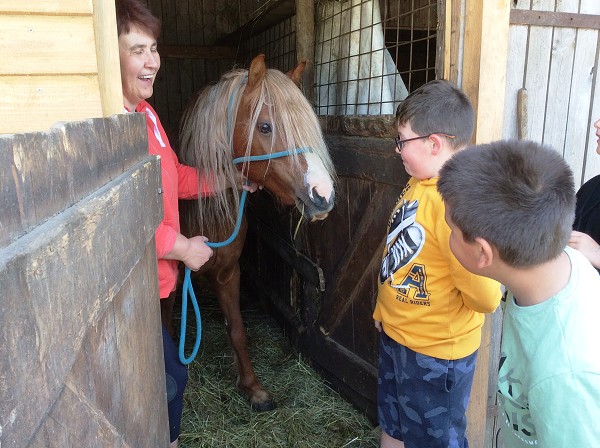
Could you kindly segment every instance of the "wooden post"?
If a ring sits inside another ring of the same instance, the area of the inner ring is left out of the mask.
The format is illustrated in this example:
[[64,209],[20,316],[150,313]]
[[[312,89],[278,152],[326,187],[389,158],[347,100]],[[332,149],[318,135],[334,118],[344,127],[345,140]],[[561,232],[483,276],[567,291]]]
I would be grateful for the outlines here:
[[304,72],[302,81],[303,89],[305,95],[311,104],[314,104],[314,49],[315,43],[314,32],[315,12],[313,0],[295,0],[296,4],[296,48],[297,62],[306,60],[307,64]]
[[[460,30],[455,28],[464,21],[464,35],[462,51],[456,51],[454,44],[450,50],[450,66],[446,71],[452,80],[459,84],[472,101],[476,112],[475,132],[473,139],[475,143],[483,143],[502,138],[509,32],[510,0],[500,0],[493,2],[477,0],[453,0],[450,8],[452,15],[451,43],[459,41]],[[467,412],[468,422],[467,431],[471,447],[486,448],[491,446],[491,440],[486,440],[486,425],[493,420],[492,410],[495,399],[488,391],[490,377],[494,381],[498,363],[498,357],[489,353],[496,353],[501,333],[501,320],[488,315],[482,331],[482,339],[469,407]]]
[[103,116],[106,117],[114,114],[123,112],[123,98],[120,74],[120,67],[115,5],[114,0],[94,0],[93,6],[94,6],[93,18],[94,24],[94,32],[96,43],[96,51],[98,67],[98,79]]

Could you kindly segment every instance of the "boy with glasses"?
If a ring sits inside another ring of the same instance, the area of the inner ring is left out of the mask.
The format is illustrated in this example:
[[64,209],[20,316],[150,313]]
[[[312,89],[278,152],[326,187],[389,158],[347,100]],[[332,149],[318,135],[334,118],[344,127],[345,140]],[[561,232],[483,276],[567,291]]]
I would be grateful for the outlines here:
[[405,169],[411,177],[403,190],[390,218],[380,273],[377,301],[373,316],[376,328],[381,332],[378,384],[378,419],[382,430],[381,447],[434,448],[468,448],[466,436],[466,413],[485,313],[494,312],[500,301],[500,288],[498,282],[470,273],[460,264],[450,250],[449,243],[450,229],[444,219],[444,205],[436,187],[439,172],[445,162],[469,143],[474,127],[474,112],[468,97],[448,81],[439,80],[428,83],[411,93],[399,106],[396,115],[398,131],[396,152],[401,156]]

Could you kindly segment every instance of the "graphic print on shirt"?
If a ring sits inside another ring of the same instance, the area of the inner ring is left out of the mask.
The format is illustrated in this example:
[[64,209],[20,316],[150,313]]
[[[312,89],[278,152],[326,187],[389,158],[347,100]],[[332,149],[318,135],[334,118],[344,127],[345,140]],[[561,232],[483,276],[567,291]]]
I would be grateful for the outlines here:
[[398,290],[404,290],[402,295],[408,295],[409,289],[414,288],[417,293],[421,292],[419,299],[423,300],[428,298],[423,286],[425,277],[424,266],[416,264],[400,284],[394,281],[394,276],[399,269],[405,266],[417,257],[425,242],[425,233],[423,228],[416,220],[418,204],[417,200],[410,202],[404,200],[394,212],[390,220],[389,232],[386,239],[387,252],[382,261],[380,272],[380,280],[382,284],[389,279],[390,285]]
[[503,416],[499,418],[504,418],[506,426],[510,429],[515,437],[525,444],[530,445],[537,445],[537,435],[531,417],[528,400],[526,394],[526,389],[522,381],[514,375],[515,373],[514,369],[506,366],[511,363],[506,364],[507,354],[503,352],[500,355],[498,386],[498,398],[502,405]]

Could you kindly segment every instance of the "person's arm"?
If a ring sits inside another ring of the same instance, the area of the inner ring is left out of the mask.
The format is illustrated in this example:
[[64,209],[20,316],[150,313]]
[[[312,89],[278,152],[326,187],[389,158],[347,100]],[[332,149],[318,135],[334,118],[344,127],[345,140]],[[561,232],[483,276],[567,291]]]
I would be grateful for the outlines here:
[[595,268],[600,269],[600,245],[591,237],[585,233],[577,231],[572,231],[571,236],[568,242],[568,245],[582,253],[591,263]]
[[158,259],[170,259],[183,261],[186,266],[195,271],[199,269],[212,255],[212,249],[205,244],[207,238],[203,236],[198,236],[188,239],[174,228],[167,225],[161,222],[158,227],[155,235],[157,252]]
[[209,239],[203,236],[196,236],[191,238],[187,238],[181,234],[177,234],[174,245],[170,251],[163,255],[162,259],[167,259],[180,260],[189,268],[193,271],[196,271],[209,260],[213,253],[212,249],[204,243]]
[[442,207],[441,214],[442,218],[437,217],[436,230],[436,237],[439,241],[440,249],[448,261],[450,272],[454,285],[461,293],[465,306],[474,311],[481,313],[491,313],[495,311],[500,304],[501,296],[501,291],[500,284],[496,281],[489,278],[473,274],[463,267],[453,254],[449,246],[449,241],[451,232],[443,216],[444,211]]

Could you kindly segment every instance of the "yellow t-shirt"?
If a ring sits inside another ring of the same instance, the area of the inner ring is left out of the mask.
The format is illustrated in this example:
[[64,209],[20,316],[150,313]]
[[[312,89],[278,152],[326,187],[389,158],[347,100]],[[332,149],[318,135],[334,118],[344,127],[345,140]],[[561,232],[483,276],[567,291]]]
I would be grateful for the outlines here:
[[459,359],[472,354],[480,345],[484,313],[493,312],[499,304],[501,296],[499,282],[470,273],[456,260],[449,247],[450,230],[444,218],[445,208],[436,186],[437,178],[422,180],[411,178],[404,189],[390,218],[380,274],[377,302],[373,315],[374,319],[382,322],[385,333],[399,343],[416,352],[433,357],[449,360]]

